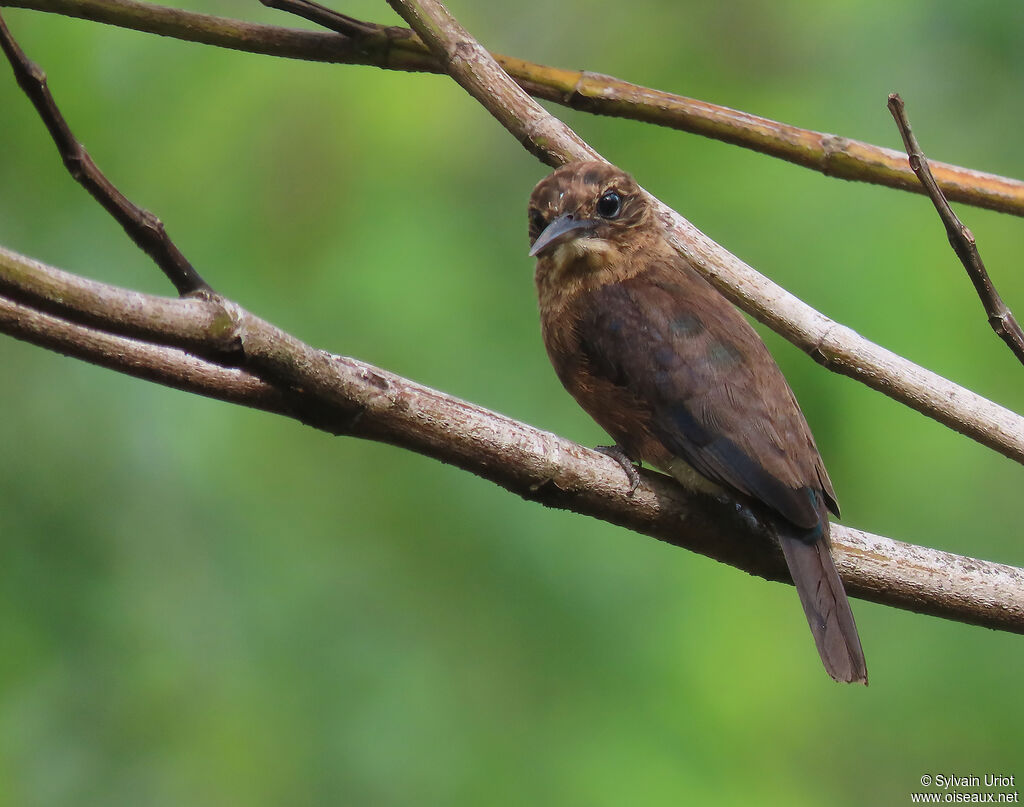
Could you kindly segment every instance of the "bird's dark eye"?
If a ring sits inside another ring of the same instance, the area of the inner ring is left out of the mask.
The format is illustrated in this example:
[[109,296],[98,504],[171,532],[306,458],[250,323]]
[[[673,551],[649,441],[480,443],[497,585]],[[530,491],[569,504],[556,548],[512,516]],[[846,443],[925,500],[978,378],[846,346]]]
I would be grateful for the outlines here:
[[602,217],[608,219],[613,219],[617,217],[621,211],[622,203],[621,198],[617,192],[613,190],[609,190],[602,195],[599,199],[596,206],[596,212]]
[[533,209],[530,214],[530,223],[533,230],[538,233],[544,229],[546,225],[546,220],[542,212],[537,209]]

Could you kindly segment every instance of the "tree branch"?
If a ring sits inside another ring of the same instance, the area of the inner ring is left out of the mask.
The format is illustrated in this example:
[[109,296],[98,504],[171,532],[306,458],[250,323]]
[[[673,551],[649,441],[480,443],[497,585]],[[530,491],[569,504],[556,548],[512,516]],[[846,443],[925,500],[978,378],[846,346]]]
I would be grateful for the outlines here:
[[986,311],[990,325],[1020,361],[1024,364],[1024,332],[1019,324],[996,290],[982,260],[973,234],[957,217],[938,185],[930,169],[929,163],[911,129],[902,99],[897,93],[889,95],[888,106],[896,122],[907,151],[911,168],[920,180],[943,222],[951,246],[967,272]]
[[[493,54],[505,70],[531,95],[582,111],[657,124],[738,145],[842,179],[861,181],[919,193],[923,192],[903,153],[841,136],[804,129],[729,108],[637,85],[598,73],[550,67],[511,57]],[[0,6],[18,7],[59,14],[210,45],[289,58],[337,63],[374,65],[385,69],[445,73],[443,68],[418,37],[407,29],[354,21],[373,33],[355,37],[256,24],[130,0],[0,0]],[[948,199],[1024,217],[1024,182],[936,161],[931,165]]]
[[[1018,462],[1024,464],[1024,418],[977,395],[873,343],[852,330],[827,318],[738,259],[654,196],[674,247],[733,302],[831,370],[855,379]],[[532,145],[550,165],[599,156],[564,125],[529,98],[476,41],[458,24],[437,0],[388,0],[447,66],[452,76],[520,141]]]
[[[687,493],[671,478],[644,469],[635,495],[617,462],[603,454],[362,362],[316,350],[223,298],[164,298],[121,289],[66,273],[0,247],[0,332],[128,374],[206,396],[291,417],[325,431],[381,441],[421,453],[477,474],[529,500],[601,519],[705,555],[767,579],[790,582],[780,552],[759,521],[711,498]],[[833,541],[837,565],[851,595],[890,606],[1024,634],[1024,570],[900,542],[834,524]]]
[[44,71],[27,57],[10,34],[4,20],[0,16],[0,46],[11,65],[19,85],[32,102],[47,128],[69,173],[115,218],[136,245],[153,259],[182,295],[197,292],[211,292],[210,288],[169,238],[162,223],[157,217],[128,200],[100,171],[85,148],[77,141],[58,108],[48,88]]
[[[398,445],[472,471],[528,499],[590,515],[658,537],[767,578],[789,581],[780,552],[756,517],[710,498],[688,494],[669,478],[646,470],[634,494],[616,460],[364,363],[317,350],[216,295],[174,300],[131,292],[70,275],[0,248],[0,331],[120,371],[212,397],[280,413],[335,434],[348,434]],[[854,595],[895,606],[1016,632],[1024,632],[1024,570],[927,549],[836,526],[833,535],[838,566]],[[488,55],[431,0],[408,12],[435,43],[452,73],[531,147],[552,161],[593,154],[582,140],[527,98],[508,98],[506,83],[519,92]],[[665,209],[666,220],[686,236],[686,221]],[[695,230],[686,245],[698,257],[704,237]],[[949,385],[966,401],[972,394]]]

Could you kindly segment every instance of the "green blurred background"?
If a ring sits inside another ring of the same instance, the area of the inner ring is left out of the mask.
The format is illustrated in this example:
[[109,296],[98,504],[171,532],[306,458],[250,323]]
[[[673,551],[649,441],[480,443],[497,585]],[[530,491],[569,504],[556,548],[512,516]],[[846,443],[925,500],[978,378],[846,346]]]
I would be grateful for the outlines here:
[[[794,591],[609,525],[527,503],[471,475],[395,448],[327,436],[287,420],[139,382],[0,337],[0,805],[452,805],[905,804],[924,773],[1023,775],[1022,638],[856,601],[872,682],[868,689],[834,685],[821,670]],[[172,236],[216,289],[316,346],[357,357],[591,446],[605,437],[558,385],[540,342],[526,235],[525,200],[544,169],[457,86],[442,77],[289,61],[205,47],[35,12],[3,12],[26,51],[42,65],[73,129],[121,189],[164,219]],[[491,49],[560,66],[590,69],[824,131],[898,147],[885,96],[899,90],[929,156],[1010,176],[1023,176],[1024,4],[1001,2],[716,2],[524,3],[451,3],[460,20]],[[584,138],[727,247],[818,309],[889,348],[1013,409],[1024,410],[1024,372],[993,334],[924,197],[839,180],[686,133],[556,109]],[[911,542],[1023,566],[1021,469],[1013,463],[856,383],[825,371],[773,334],[768,337],[816,432],[849,524]],[[32,108],[0,64],[0,243],[69,270],[139,290],[171,293],[161,275],[66,173]],[[960,207],[1006,300],[1024,312],[1020,219]],[[252,3],[192,0],[192,9],[294,26],[301,23]],[[368,20],[396,22],[385,3],[353,0],[340,10]]]

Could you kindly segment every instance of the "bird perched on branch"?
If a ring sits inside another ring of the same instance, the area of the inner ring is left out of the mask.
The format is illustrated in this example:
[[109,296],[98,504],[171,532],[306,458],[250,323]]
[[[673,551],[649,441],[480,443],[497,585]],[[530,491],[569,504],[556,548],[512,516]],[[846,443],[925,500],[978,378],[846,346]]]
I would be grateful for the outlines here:
[[826,670],[837,681],[867,683],[866,666],[852,612],[831,555],[828,510],[838,515],[836,496],[804,416],[777,364],[747,320],[671,246],[650,198],[627,173],[602,162],[577,162],[561,167],[534,187],[529,206],[530,255],[537,257],[536,278],[544,342],[559,379],[578,402],[615,440],[614,452],[635,485],[639,482],[631,461],[644,461],[670,474],[689,489],[732,498],[756,511],[777,535]]

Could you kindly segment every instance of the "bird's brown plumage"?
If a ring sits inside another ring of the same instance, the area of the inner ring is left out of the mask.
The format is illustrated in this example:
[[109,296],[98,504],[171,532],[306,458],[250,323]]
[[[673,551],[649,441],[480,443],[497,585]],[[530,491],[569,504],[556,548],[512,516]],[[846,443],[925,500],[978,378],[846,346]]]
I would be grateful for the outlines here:
[[780,540],[826,669],[840,681],[866,681],[866,669],[852,614],[829,550],[827,509],[839,514],[836,496],[808,426],[783,375],[762,342],[745,318],[672,248],[646,194],[624,173],[605,163],[589,162],[566,165],[538,183],[530,199],[530,241],[538,258],[536,276],[544,342],[560,381],[629,456],[667,471],[689,487],[735,495],[766,510]]

